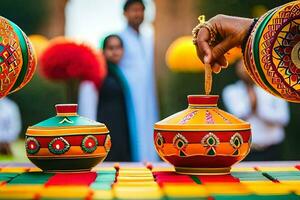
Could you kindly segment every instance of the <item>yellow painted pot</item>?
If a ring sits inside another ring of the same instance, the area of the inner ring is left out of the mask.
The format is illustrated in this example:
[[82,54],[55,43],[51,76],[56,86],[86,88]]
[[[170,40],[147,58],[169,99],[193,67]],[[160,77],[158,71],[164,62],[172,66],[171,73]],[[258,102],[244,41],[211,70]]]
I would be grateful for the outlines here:
[[224,111],[217,108],[218,95],[189,95],[188,100],[189,105],[188,108],[173,115],[155,124],[154,129],[154,135],[155,147],[160,157],[167,162],[171,163],[175,168],[177,173],[192,174],[225,174],[229,173],[232,165],[242,160],[249,153],[251,142],[251,135],[250,124]]

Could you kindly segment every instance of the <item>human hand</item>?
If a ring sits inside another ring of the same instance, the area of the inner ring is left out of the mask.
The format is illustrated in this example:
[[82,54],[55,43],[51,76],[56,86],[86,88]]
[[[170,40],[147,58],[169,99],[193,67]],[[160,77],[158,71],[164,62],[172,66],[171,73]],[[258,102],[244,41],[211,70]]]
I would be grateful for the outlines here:
[[241,45],[253,21],[252,19],[222,15],[217,15],[206,22],[211,25],[212,29],[216,32],[217,36],[216,41],[211,45],[209,45],[210,41],[215,38],[211,38],[210,32],[207,27],[201,27],[197,35],[196,44],[197,53],[202,62],[206,64],[210,64],[213,72],[218,73],[221,71],[221,68],[225,68],[229,65],[224,55],[232,48]]

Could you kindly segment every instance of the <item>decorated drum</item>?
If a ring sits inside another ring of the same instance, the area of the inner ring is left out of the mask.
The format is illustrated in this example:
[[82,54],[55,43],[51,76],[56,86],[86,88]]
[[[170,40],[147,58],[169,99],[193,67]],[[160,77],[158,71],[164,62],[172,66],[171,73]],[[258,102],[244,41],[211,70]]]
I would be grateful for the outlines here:
[[0,17],[0,98],[5,96],[10,93],[14,92],[20,89],[26,85],[31,79],[34,73],[36,66],[36,58],[32,47],[27,37],[18,26],[4,17]]
[[245,51],[245,64],[248,71],[253,80],[260,86],[268,92],[274,95],[282,98],[288,101],[295,102],[300,102],[300,1],[294,1],[271,10],[261,17],[253,29],[247,43]]
[[244,121],[239,119],[232,115],[217,108],[218,95],[189,95],[188,100],[189,105],[188,108],[173,115],[155,124],[154,131],[154,141],[157,152],[162,159],[174,165],[176,172],[186,174],[225,174],[229,173],[232,165],[242,160],[249,153],[251,142],[251,135],[250,124]]
[[28,128],[26,134],[26,138],[25,145],[28,158],[38,167],[45,171],[87,171],[105,159],[111,147],[111,141],[108,129],[104,124],[90,120],[86,118],[77,115],[77,104],[58,104],[56,107],[57,116],[48,119]]

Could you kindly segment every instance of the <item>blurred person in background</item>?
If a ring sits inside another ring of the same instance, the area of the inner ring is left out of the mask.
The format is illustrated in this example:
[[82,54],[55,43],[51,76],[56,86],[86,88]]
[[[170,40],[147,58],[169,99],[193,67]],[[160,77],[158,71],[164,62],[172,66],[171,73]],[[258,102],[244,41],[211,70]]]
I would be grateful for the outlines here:
[[158,160],[153,143],[153,124],[158,121],[158,112],[156,95],[153,59],[153,38],[147,36],[141,31],[140,27],[144,20],[144,16],[145,6],[142,0],[127,0],[124,5],[123,9],[125,18],[127,19],[127,27],[119,34],[124,43],[124,55],[120,63],[120,68],[128,82],[130,92],[131,92],[136,117],[137,129],[137,134],[135,140],[133,154],[133,161],[154,161]]
[[131,144],[135,141],[131,141],[131,138],[135,138],[136,134],[134,110],[128,85],[126,80],[118,65],[124,52],[122,39],[117,35],[112,34],[107,36],[103,41],[103,45],[102,47],[107,66],[108,73],[102,85],[97,89],[94,84],[88,81],[81,83],[79,91],[79,113],[92,119],[95,119],[106,125],[109,129],[112,141],[112,146],[107,158],[105,159],[108,161],[132,161],[132,157]]
[[236,72],[240,80],[233,84],[225,87],[223,91],[223,99],[225,106],[229,112],[250,123],[252,131],[252,140],[251,151],[245,160],[253,161],[276,160],[281,160],[280,147],[285,137],[284,127],[288,124],[290,117],[289,109],[287,102],[268,93],[259,87],[255,85],[251,78],[246,71],[245,67],[243,65],[243,60],[239,60],[236,67]]
[[11,148],[11,143],[17,140],[19,135],[21,131],[22,124],[21,123],[21,118],[19,109],[17,104],[13,101],[6,97],[1,99],[0,100],[0,157],[1,155],[8,156],[13,156]]

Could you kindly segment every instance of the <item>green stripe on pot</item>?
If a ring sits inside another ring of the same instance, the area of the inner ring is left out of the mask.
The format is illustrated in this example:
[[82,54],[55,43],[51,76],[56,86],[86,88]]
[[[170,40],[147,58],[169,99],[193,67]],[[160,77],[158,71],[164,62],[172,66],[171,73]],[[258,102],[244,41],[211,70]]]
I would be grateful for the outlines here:
[[278,9],[273,9],[258,26],[254,36],[253,43],[253,54],[256,67],[261,79],[266,86],[274,93],[280,96],[281,96],[278,91],[274,89],[272,85],[268,82],[262,69],[259,60],[259,51],[260,53],[259,46],[259,42],[262,36],[263,31],[266,26],[266,25],[277,10]]
[[104,124],[102,124],[98,122],[90,120],[84,117],[78,116],[56,116],[51,118],[50,118],[43,121],[31,127],[34,127],[32,128],[47,127],[66,127],[83,126],[95,126],[104,127]]
[[11,89],[10,92],[14,91],[16,89],[20,86],[24,79],[27,72],[28,58],[28,50],[27,46],[26,41],[23,34],[21,30],[17,25],[10,21],[9,22],[10,24],[13,28],[17,35],[18,36],[21,48],[22,55],[23,61],[22,67],[18,77],[14,85]]

